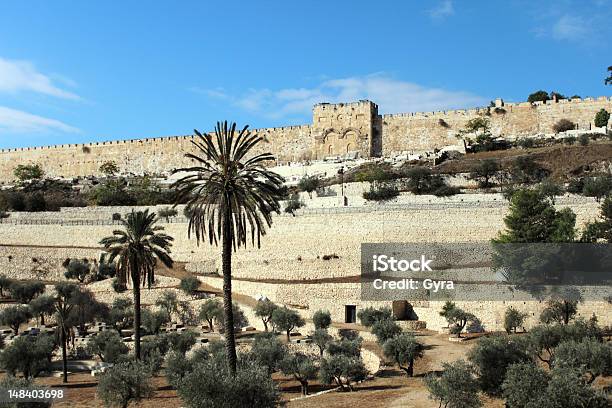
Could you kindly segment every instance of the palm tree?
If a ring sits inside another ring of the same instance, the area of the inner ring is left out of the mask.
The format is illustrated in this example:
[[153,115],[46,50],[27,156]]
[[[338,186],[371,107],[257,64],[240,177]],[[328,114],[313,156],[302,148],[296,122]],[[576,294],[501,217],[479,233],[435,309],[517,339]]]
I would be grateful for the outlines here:
[[154,271],[157,259],[168,267],[172,267],[173,261],[169,255],[172,244],[173,238],[161,232],[165,228],[155,225],[157,219],[154,213],[145,210],[137,212],[133,211],[127,215],[126,219],[121,221],[124,229],[113,231],[113,235],[105,238],[100,242],[109,254],[109,262],[116,261],[117,280],[124,284],[131,279],[133,287],[134,307],[134,324],[135,352],[136,358],[140,360],[140,327],[141,321],[140,298],[140,284],[144,287],[145,283],[150,287],[154,281]]
[[54,305],[56,320],[58,324],[59,338],[62,350],[63,383],[68,383],[67,374],[67,365],[66,346],[68,331],[70,328],[69,317],[75,305],[74,300],[79,289],[77,285],[70,283],[62,282],[55,285],[56,296],[54,300]]
[[246,126],[236,134],[236,124],[232,123],[229,127],[227,122],[217,122],[214,135],[202,134],[195,130],[197,137],[192,143],[197,150],[196,154],[187,153],[185,156],[197,163],[192,167],[183,168],[175,171],[188,173],[174,183],[177,203],[187,202],[185,213],[189,215],[188,235],[194,234],[199,245],[207,236],[210,244],[218,245],[218,241],[222,240],[222,262],[224,305],[224,325],[228,366],[233,374],[236,370],[236,356],[232,307],[231,280],[231,263],[232,251],[245,244],[249,234],[253,243],[260,247],[260,238],[266,233],[266,225],[270,228],[272,221],[272,212],[280,212],[281,189],[284,179],[277,174],[266,169],[264,163],[275,159],[270,153],[254,154],[253,149],[264,139],[256,134],[252,134]]

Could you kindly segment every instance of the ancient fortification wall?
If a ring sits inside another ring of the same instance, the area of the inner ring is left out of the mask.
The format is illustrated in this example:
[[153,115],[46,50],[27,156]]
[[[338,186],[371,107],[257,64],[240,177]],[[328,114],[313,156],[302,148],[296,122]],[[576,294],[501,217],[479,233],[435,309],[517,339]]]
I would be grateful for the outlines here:
[[[316,104],[313,109],[313,123],[309,125],[256,129],[264,138],[265,142],[259,146],[260,151],[268,151],[275,155],[280,163],[319,159],[332,156],[358,155],[362,157],[381,156],[390,156],[407,152],[416,152],[460,144],[455,134],[464,127],[467,121],[478,116],[486,116],[490,119],[494,135],[517,136],[552,132],[552,126],[560,119],[568,119],[577,124],[580,129],[589,129],[593,124],[595,113],[602,108],[612,112],[612,98],[601,97],[596,99],[575,99],[532,104],[528,103],[511,104],[498,100],[495,107],[453,111],[378,115],[378,106],[369,100],[342,104]],[[191,163],[183,155],[194,148],[191,144],[192,135],[121,141],[63,145],[0,150],[0,183],[13,180],[13,170],[17,164],[39,163],[49,176],[71,177],[97,175],[101,164],[112,159],[117,163],[122,173],[143,174],[164,174]]]

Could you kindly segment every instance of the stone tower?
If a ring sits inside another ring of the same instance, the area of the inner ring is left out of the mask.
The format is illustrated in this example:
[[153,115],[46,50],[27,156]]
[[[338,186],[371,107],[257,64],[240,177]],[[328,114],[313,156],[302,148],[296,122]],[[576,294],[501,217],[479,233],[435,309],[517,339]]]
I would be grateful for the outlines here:
[[313,117],[312,134],[314,138],[313,150],[317,160],[332,156],[358,155],[362,157],[369,157],[378,155],[374,148],[376,135],[375,125],[378,118],[378,106],[371,101],[363,100],[355,103],[343,103],[335,104],[323,103],[315,105],[313,109]]

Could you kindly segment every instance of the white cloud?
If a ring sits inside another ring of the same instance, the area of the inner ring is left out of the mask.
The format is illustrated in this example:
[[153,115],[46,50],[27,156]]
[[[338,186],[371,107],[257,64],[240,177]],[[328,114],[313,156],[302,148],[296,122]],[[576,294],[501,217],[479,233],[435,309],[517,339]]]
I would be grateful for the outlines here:
[[0,106],[0,133],[34,133],[54,131],[58,131],[72,133],[79,133],[80,130],[57,120],[43,117],[2,106]]
[[251,89],[241,95],[236,96],[217,90],[200,90],[200,93],[212,98],[220,99],[251,113],[265,117],[275,119],[298,115],[303,116],[308,115],[314,104],[322,102],[334,103],[355,101],[363,99],[371,100],[379,105],[379,112],[384,113],[392,113],[430,111],[482,106],[487,103],[489,99],[466,92],[448,90],[437,88],[428,88],[414,83],[397,80],[383,74],[374,74],[365,76],[327,80],[312,88],[290,88],[273,91],[269,89]]
[[586,38],[589,32],[588,24],[580,17],[574,16],[564,15],[557,20],[552,27],[551,33],[553,37],[558,40],[580,40]]
[[[0,57],[0,92],[15,93],[25,91],[33,92],[64,99],[79,100],[79,96],[56,86],[50,77],[37,71],[33,64],[27,61],[13,60],[4,59]],[[71,83],[71,81],[65,78],[61,79],[56,75],[60,82]]]
[[445,18],[454,14],[454,9],[453,4],[451,0],[444,0],[439,3],[438,6],[428,11],[431,18],[437,19],[441,19]]

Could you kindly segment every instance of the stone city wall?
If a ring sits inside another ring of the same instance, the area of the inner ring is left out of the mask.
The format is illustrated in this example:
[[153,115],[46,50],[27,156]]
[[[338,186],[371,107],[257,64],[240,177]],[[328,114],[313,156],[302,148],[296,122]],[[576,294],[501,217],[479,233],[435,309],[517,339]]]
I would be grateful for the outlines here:
[[489,118],[493,135],[520,136],[554,133],[553,125],[561,119],[567,119],[573,122],[582,130],[589,130],[593,125],[595,114],[602,108],[612,113],[612,97],[594,98],[553,101],[542,103],[504,103],[498,100],[496,107],[464,110],[383,115],[381,119],[383,139],[383,156],[392,156],[397,154],[424,151],[451,145],[459,145],[463,143],[456,137],[457,132],[465,127],[469,120],[483,116]]
[[[470,119],[485,115],[490,118],[494,135],[517,136],[552,132],[552,126],[560,119],[570,119],[581,129],[588,129],[592,126],[595,114],[601,108],[612,111],[612,100],[608,97],[554,101],[533,104],[525,103],[514,104],[497,101],[496,107],[438,112],[424,112],[378,115],[378,106],[370,101],[333,104],[318,104],[314,106],[312,125],[307,125],[256,129],[264,138],[264,143],[259,144],[257,152],[269,151],[278,159],[276,164],[347,155],[364,157],[385,156],[430,150],[461,143],[455,136]],[[19,164],[40,164],[50,177],[71,177],[99,175],[99,166],[107,161],[115,161],[123,174],[167,174],[177,168],[187,166],[192,162],[183,155],[193,150],[192,142],[193,136],[174,136],[141,139],[9,149],[0,149],[0,182],[10,182],[14,179],[13,170]]]

